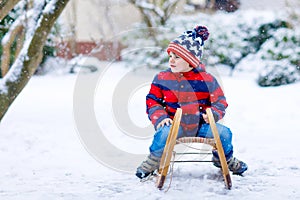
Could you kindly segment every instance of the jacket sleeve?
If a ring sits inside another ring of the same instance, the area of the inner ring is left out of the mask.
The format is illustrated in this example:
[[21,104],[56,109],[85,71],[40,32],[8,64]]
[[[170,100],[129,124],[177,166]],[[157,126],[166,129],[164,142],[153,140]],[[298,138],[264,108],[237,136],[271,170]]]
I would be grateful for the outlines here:
[[158,76],[156,75],[151,85],[150,91],[146,97],[146,111],[148,115],[149,118],[154,126],[155,130],[157,126],[163,119],[168,118],[168,115],[166,111],[165,112],[164,104],[163,95],[161,87],[159,83]]
[[225,113],[225,110],[228,106],[227,102],[222,89],[219,84],[215,77],[213,77],[213,81],[210,88],[209,87],[210,96],[211,108],[216,122],[224,117]]

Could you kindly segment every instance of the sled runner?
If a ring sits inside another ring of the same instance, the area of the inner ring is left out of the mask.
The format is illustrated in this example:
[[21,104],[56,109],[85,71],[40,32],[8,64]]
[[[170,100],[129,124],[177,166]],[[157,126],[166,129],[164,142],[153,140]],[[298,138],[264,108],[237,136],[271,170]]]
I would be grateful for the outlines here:
[[[161,158],[156,187],[157,186],[160,190],[163,187],[170,165],[171,160],[173,153],[176,154],[176,152],[173,152],[175,145],[179,143],[204,143],[210,145],[217,150],[220,161],[222,173],[224,178],[225,185],[227,189],[231,189],[232,185],[231,179],[223,148],[215,122],[211,109],[209,108],[206,109],[206,114],[207,112],[209,122],[214,138],[189,137],[185,137],[177,139],[178,131],[180,124],[182,113],[182,109],[178,108],[174,117],[172,126],[169,133],[164,150],[163,154]],[[189,162],[194,162],[193,160]],[[172,161],[175,162],[177,161]],[[185,161],[188,162],[190,161]],[[197,161],[200,162],[202,161]]]

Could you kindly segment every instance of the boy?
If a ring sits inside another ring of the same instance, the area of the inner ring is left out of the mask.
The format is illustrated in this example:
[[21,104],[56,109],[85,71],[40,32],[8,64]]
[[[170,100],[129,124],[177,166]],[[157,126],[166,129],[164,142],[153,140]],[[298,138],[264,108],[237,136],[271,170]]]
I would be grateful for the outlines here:
[[[182,108],[183,113],[178,134],[178,138],[188,136],[192,136],[214,138],[208,123],[208,118],[205,112],[207,107],[211,107],[216,122],[224,117],[227,106],[227,102],[222,90],[217,81],[213,76],[205,71],[205,67],[200,60],[202,53],[204,41],[208,39],[209,34],[207,28],[203,26],[197,26],[192,31],[188,31],[171,42],[167,49],[169,56],[169,64],[170,68],[157,74],[152,83],[149,93],[146,98],[147,112],[149,118],[153,124],[156,131],[153,141],[150,147],[150,153],[147,157],[137,169],[136,176],[142,179],[151,174],[159,168],[159,164],[173,119],[177,108]],[[240,175],[248,169],[247,164],[233,157],[232,132],[226,126],[216,123],[217,126],[229,169],[234,174]],[[212,161],[215,166],[221,168],[217,152],[213,151],[213,156]]]

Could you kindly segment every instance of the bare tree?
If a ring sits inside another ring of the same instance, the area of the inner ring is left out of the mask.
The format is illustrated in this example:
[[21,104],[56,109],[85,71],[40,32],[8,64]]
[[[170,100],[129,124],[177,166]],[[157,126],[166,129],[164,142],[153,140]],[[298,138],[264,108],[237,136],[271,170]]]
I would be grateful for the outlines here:
[[175,9],[177,4],[180,0],[128,0],[139,9],[147,26],[149,30],[149,36],[155,36],[155,33],[153,28],[157,27],[159,25],[165,25],[167,21],[168,20]]
[[[18,56],[10,68],[8,72],[0,81],[0,122],[10,106],[16,98],[26,85],[36,70],[42,58],[42,50],[45,43],[48,35],[52,27],[59,16],[65,7],[69,0],[53,0],[49,1],[41,0],[34,0],[35,6],[28,12],[33,13],[29,20],[29,27],[26,27],[26,32],[25,41],[23,46]],[[1,1],[0,13],[2,14],[2,11],[8,13],[20,0],[18,2],[13,0],[7,1],[3,0],[5,1]],[[5,15],[3,14],[0,19],[1,21]]]
[[291,22],[293,23],[293,26],[299,26],[300,22],[300,15],[298,11],[296,10],[299,10],[300,6],[300,2],[299,1],[285,0],[285,5],[286,5],[285,7],[286,9]]
[[215,0],[214,4],[214,8],[217,10],[223,10],[227,12],[233,12],[239,9],[240,5],[240,0]]

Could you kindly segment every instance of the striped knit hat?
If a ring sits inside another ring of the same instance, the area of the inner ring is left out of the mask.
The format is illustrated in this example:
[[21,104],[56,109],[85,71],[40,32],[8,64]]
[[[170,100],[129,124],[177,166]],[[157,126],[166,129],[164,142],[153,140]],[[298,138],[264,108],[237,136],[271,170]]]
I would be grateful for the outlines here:
[[195,67],[199,66],[202,53],[203,49],[204,41],[208,39],[209,34],[208,29],[204,26],[197,26],[191,31],[187,31],[171,42],[170,43],[167,49],[168,54],[171,52],[175,53],[186,61],[192,66]]

